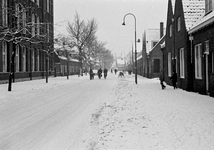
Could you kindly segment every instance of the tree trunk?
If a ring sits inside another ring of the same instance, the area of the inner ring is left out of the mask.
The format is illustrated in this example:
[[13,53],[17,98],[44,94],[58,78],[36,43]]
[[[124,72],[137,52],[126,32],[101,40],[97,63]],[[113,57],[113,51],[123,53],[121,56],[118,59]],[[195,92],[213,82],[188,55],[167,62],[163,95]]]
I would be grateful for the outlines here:
[[12,89],[12,82],[14,75],[14,70],[15,66],[14,68],[15,60],[15,58],[16,50],[14,46],[14,43],[13,45],[13,49],[11,59],[11,64],[9,65],[11,65],[9,77],[8,91],[11,91]]
[[48,74],[49,66],[48,68],[49,64],[48,66],[49,62],[48,64],[49,60],[48,54],[46,54],[46,83],[48,83]]

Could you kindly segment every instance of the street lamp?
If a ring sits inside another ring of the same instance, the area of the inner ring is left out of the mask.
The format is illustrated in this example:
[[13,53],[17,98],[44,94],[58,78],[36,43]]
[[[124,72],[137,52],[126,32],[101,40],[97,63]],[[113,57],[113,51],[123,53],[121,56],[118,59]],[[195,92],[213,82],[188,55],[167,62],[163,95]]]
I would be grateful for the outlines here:
[[122,25],[125,25],[125,17],[128,15],[130,15],[134,17],[135,23],[135,82],[137,85],[137,54],[136,41],[137,43],[136,38],[136,19],[135,15],[131,13],[128,13],[124,16]]

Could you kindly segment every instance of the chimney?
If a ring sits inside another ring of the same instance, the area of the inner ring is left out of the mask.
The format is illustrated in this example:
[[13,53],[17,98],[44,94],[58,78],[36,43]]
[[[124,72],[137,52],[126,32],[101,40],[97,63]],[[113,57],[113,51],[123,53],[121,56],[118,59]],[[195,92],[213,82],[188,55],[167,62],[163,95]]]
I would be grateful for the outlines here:
[[160,21],[160,37],[161,39],[164,34],[164,27],[162,26],[164,26],[162,21],[161,23]]

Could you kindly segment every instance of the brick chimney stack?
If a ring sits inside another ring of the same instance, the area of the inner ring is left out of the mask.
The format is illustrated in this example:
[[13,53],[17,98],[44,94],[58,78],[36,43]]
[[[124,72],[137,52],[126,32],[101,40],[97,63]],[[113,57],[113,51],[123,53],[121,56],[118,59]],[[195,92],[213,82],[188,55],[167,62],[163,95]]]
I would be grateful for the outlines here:
[[160,22],[160,38],[162,38],[164,34],[164,23],[162,22]]

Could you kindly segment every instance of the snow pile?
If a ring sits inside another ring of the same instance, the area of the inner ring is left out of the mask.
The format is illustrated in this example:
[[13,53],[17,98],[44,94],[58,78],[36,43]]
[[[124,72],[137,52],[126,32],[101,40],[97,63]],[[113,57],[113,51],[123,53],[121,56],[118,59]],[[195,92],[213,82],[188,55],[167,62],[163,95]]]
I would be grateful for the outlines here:
[[124,150],[125,149],[145,149],[145,150],[149,149],[153,150],[157,149],[166,150],[191,150],[214,149],[214,133],[213,129],[214,125],[214,99],[210,97],[197,94],[198,93],[189,93],[180,89],[176,90],[169,86],[165,90],[161,90],[158,79],[149,80],[139,77],[139,85],[134,85],[131,78],[121,79],[117,85],[111,98],[111,102],[108,101],[101,106],[92,115],[88,127],[85,131],[85,136],[82,140],[82,144],[79,148],[91,150],[116,149]]

